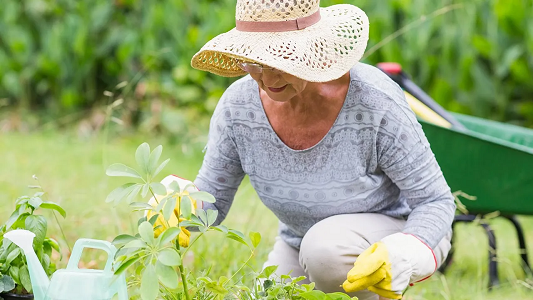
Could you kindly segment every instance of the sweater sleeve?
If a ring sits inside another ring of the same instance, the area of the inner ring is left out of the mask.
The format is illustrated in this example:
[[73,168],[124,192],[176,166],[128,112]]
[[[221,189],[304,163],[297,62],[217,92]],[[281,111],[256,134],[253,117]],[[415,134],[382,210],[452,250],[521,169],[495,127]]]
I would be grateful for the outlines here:
[[414,112],[410,109],[402,93],[396,93],[403,99],[394,99],[390,108],[384,115],[380,123],[377,139],[377,147],[378,163],[387,176],[400,188],[400,197],[405,198],[412,211],[409,216],[403,232],[415,235],[431,247],[435,247],[450,229],[456,207],[453,196],[431,149],[420,124],[416,119]]
[[227,92],[222,97],[217,106],[211,119],[207,145],[205,151],[204,160],[194,183],[200,190],[208,192],[216,198],[216,202],[212,204],[208,203],[204,203],[203,209],[206,210],[210,209],[217,210],[219,214],[215,225],[220,224],[225,218],[232,204],[236,192],[244,176],[236,146],[232,129],[231,114],[230,108],[227,104]]

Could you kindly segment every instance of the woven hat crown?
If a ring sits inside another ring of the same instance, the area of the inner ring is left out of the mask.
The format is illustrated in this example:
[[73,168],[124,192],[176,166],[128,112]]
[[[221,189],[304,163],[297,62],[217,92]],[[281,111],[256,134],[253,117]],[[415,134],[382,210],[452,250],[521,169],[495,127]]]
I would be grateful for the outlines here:
[[269,22],[291,20],[308,16],[319,10],[319,6],[320,0],[238,0],[236,8],[236,19],[240,21]]
[[238,65],[243,61],[249,61],[268,66],[308,81],[323,82],[334,80],[345,74],[361,59],[367,44],[369,32],[369,22],[365,13],[358,7],[348,4],[339,4],[324,8],[319,7],[320,0],[237,0],[235,28],[212,39],[192,58],[191,65],[195,68],[228,77],[239,76],[246,74]]

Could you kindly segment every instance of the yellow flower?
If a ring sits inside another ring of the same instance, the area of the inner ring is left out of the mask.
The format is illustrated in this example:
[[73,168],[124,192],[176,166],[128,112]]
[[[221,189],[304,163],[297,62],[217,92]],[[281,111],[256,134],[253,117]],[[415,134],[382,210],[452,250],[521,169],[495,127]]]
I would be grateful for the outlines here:
[[[170,227],[177,227],[179,222],[185,221],[185,218],[180,218],[178,223],[178,218],[180,215],[180,203],[181,199],[179,195],[176,195],[175,198],[177,198],[176,205],[173,212],[170,217],[170,219],[166,222],[161,212],[154,224],[155,231],[154,232],[155,237],[157,237]],[[178,236],[179,245],[182,247],[189,247],[190,237],[191,233],[184,227],[180,227],[181,231]],[[157,195],[157,201],[152,198],[150,199],[149,204],[156,207],[161,200],[166,196]],[[156,214],[154,211],[147,211],[147,219],[149,220],[152,216]],[[193,212],[196,210],[197,204],[194,199],[190,198],[192,202],[193,208]],[[181,196],[190,194],[185,190]]]

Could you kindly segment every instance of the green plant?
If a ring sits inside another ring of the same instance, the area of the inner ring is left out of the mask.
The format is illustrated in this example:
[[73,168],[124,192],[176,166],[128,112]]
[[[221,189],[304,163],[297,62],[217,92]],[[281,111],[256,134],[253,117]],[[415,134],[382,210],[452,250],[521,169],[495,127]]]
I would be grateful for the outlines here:
[[[152,151],[147,143],[143,143],[137,149],[135,155],[136,161],[140,168],[137,170],[123,164],[112,164],[106,171],[106,175],[136,178],[141,182],[124,184],[111,192],[105,201],[115,203],[126,202],[136,211],[145,211],[145,216],[139,219],[135,235],[121,234],[112,242],[119,247],[115,260],[115,274],[119,275],[129,270],[128,283],[130,290],[130,297],[146,300],[163,299],[178,300],[268,299],[352,299],[347,295],[340,293],[327,294],[313,290],[314,285],[304,285],[300,286],[296,283],[304,278],[292,278],[286,275],[277,280],[271,278],[276,267],[268,267],[260,273],[253,273],[252,288],[247,287],[245,282],[240,282],[238,276],[252,258],[261,239],[261,234],[252,231],[247,237],[241,232],[222,225],[213,226],[218,216],[218,211],[198,209],[193,212],[194,202],[199,201],[214,203],[216,198],[205,192],[189,192],[188,186],[181,188],[175,181],[167,187],[153,180],[162,170],[169,160],[158,163],[163,149],[160,145]],[[208,232],[216,232],[224,234],[226,238],[241,243],[249,248],[251,254],[230,277],[224,276],[214,279],[209,277],[210,270],[199,273],[187,268],[184,263],[185,256],[195,243]],[[179,236],[189,229],[200,232],[191,243],[180,243]],[[153,206],[145,202],[133,202],[139,196],[143,198],[149,196],[160,200]],[[178,221],[174,227],[169,223],[173,216]],[[148,211],[153,215],[147,219]]]
[[31,293],[32,289],[27,265],[23,254],[19,247],[3,237],[6,232],[16,229],[27,229],[35,234],[33,245],[35,251],[47,275],[51,276],[56,269],[56,265],[51,258],[53,249],[60,254],[60,248],[57,241],[47,236],[48,223],[46,218],[42,215],[35,214],[38,209],[42,209],[56,211],[64,217],[66,217],[66,212],[61,206],[53,202],[43,200],[44,192],[37,192],[32,196],[23,196],[18,198],[15,202],[15,209],[7,221],[0,228],[0,293],[13,290],[14,293],[19,294]]
[[269,266],[262,270],[263,271],[255,276],[254,297],[249,298],[249,295],[244,294],[238,299],[262,299],[266,300],[275,299],[287,299],[302,300],[306,299],[311,300],[343,300],[348,299],[357,300],[356,297],[351,297],[343,293],[326,293],[314,289],[315,284],[314,283],[298,285],[298,283],[306,278],[305,276],[295,277],[288,275],[275,276],[274,273],[277,269],[277,266]]

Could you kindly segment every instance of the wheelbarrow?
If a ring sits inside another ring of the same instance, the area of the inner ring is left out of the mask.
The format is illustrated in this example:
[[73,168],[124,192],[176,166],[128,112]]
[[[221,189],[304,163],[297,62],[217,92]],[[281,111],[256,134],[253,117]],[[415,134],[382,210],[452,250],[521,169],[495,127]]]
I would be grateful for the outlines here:
[[[377,66],[402,87],[412,108],[416,113],[444,175],[452,191],[462,191],[477,198],[464,204],[468,213],[457,214],[454,219],[453,226],[459,222],[472,222],[479,219],[479,215],[498,211],[501,217],[508,219],[514,226],[517,232],[522,262],[525,272],[531,274],[524,234],[516,215],[533,215],[533,130],[517,126],[460,114],[447,112],[409,79],[408,75],[403,72],[400,65],[392,63],[382,63]],[[498,280],[496,238],[493,231],[487,223],[480,222],[488,236],[489,248],[489,289],[499,284]],[[443,273],[453,258],[452,251],[440,268]]]

